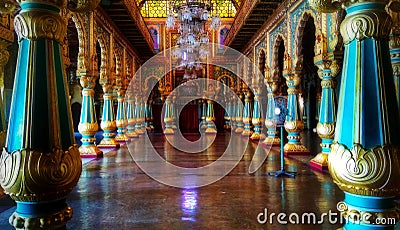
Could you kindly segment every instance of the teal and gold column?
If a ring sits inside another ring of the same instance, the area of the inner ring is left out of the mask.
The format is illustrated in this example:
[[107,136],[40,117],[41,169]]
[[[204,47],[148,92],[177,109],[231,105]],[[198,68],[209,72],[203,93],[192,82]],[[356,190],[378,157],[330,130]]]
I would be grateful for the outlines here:
[[128,136],[126,134],[127,118],[126,120],[125,92],[126,94],[125,82],[126,82],[125,78],[121,77],[117,77],[116,79],[117,99],[117,111],[116,118],[117,134],[115,138],[116,142],[125,142],[129,140]]
[[316,169],[321,170],[328,170],[328,156],[330,151],[330,147],[332,143],[335,131],[336,117],[336,104],[335,85],[334,78],[339,71],[339,67],[336,62],[336,60],[332,61],[327,59],[327,55],[323,52],[324,54],[319,55],[314,58],[314,62],[320,68],[319,74],[322,79],[321,83],[322,89],[322,93],[320,110],[319,115],[319,121],[317,125],[317,132],[319,136],[322,140],[321,144],[322,152],[318,153],[310,162],[310,166]]
[[237,128],[236,123],[236,98],[232,96],[232,98],[230,98],[231,105],[230,109],[231,108],[230,112],[231,128],[232,132],[235,132],[236,128]]
[[217,131],[215,125],[214,105],[214,101],[210,100],[207,100],[207,117],[206,115],[207,128],[205,131],[206,134],[213,134],[217,133]]
[[145,110],[146,116],[145,114],[146,128],[149,132],[150,131],[154,130],[153,119],[154,119],[153,115],[152,106],[153,102],[152,99],[149,99],[145,105],[146,111]]
[[230,115],[232,110],[232,106],[231,101],[230,99],[226,98],[226,109],[224,114],[225,126],[224,128],[227,130],[230,130],[231,128],[231,119]]
[[278,146],[280,143],[280,139],[277,134],[278,134],[276,127],[276,121],[275,117],[276,117],[274,109],[275,109],[275,103],[274,96],[278,87],[278,85],[276,81],[270,81],[266,84],[268,88],[268,93],[267,98],[268,96],[267,108],[265,124],[267,128],[267,136],[263,143],[266,146]]
[[135,108],[134,106],[135,111],[134,111],[136,119],[135,128],[135,132],[139,135],[145,134],[142,128],[142,114],[141,97],[140,95],[136,95],[135,100]]
[[262,132],[263,128],[263,124],[264,120],[263,119],[261,109],[260,96],[261,88],[257,87],[255,87],[254,92],[254,102],[252,119],[252,123],[254,127],[254,131],[250,137],[251,140],[256,141],[265,139],[265,135]]
[[103,93],[104,91],[103,98],[103,105],[102,120],[100,125],[103,130],[103,137],[104,137],[101,141],[98,146],[100,148],[118,148],[121,146],[120,145],[115,139],[116,122],[114,119],[114,115],[113,92],[113,86],[107,82],[102,84],[103,86]]
[[235,133],[240,134],[242,134],[244,130],[243,115],[244,107],[242,102],[243,98],[243,94],[241,92],[237,92],[238,96],[241,99],[237,101],[236,102],[235,112],[235,116],[236,126]]
[[135,103],[135,98],[131,89],[130,89],[126,92],[127,94],[127,99],[128,97],[127,104],[126,116],[127,122],[127,131],[126,136],[127,134],[128,138],[134,138],[138,137],[138,133],[136,131],[135,126],[137,119],[136,120]]
[[[18,36],[19,50],[9,122],[6,144],[0,158],[0,182],[5,191],[17,204],[16,209],[9,219],[10,224],[17,229],[52,229],[65,228],[66,223],[72,218],[72,209],[66,202],[66,197],[75,187],[81,174],[82,164],[79,151],[74,139],[71,113],[66,78],[62,61],[62,51],[61,44],[66,34],[67,26],[61,15],[65,2],[61,1],[18,1],[21,9],[14,19],[16,32]],[[98,1],[82,3],[88,9],[94,9]],[[90,7],[86,4],[96,4]],[[9,6],[13,3],[8,1]],[[4,0],[1,5],[4,6]]]
[[174,110],[172,103],[171,98],[169,95],[166,99],[165,103],[165,107],[164,120],[165,126],[164,131],[163,131],[165,135],[171,135],[175,134],[175,131],[172,126],[173,126],[173,112],[174,114],[173,108]]
[[102,157],[103,153],[95,144],[96,140],[94,136],[98,130],[98,125],[95,111],[94,110],[94,87],[96,83],[96,76],[80,76],[80,81],[82,88],[82,104],[80,122],[78,126],[79,133],[82,135],[82,144],[79,148],[82,157]]
[[[389,35],[391,27],[391,19],[385,10],[385,6],[389,1],[379,0],[377,1],[346,2],[345,7],[347,14],[341,25],[340,30],[345,44],[343,66],[335,135],[328,158],[328,168],[333,180],[345,194],[344,200],[338,207],[346,220],[344,226],[345,230],[360,229],[395,229],[394,225],[400,218],[400,213],[393,200],[400,195],[400,124],[398,103],[394,99],[396,95],[390,61],[389,42]],[[321,12],[333,12],[340,7],[324,1],[316,1],[310,3]]]
[[286,143],[284,147],[284,151],[286,155],[301,154],[310,154],[309,150],[299,141],[301,140],[300,133],[304,128],[304,124],[302,120],[302,115],[299,110],[298,94],[298,90],[297,88],[300,82],[300,76],[301,70],[296,69],[292,74],[291,67],[291,59],[289,55],[285,55],[286,57],[285,61],[287,68],[283,70],[283,75],[286,79],[286,83],[288,87],[288,103],[287,107],[288,111],[284,125],[285,128],[288,133],[288,143]]
[[252,134],[253,133],[252,128],[252,116],[251,118],[252,112],[252,106],[251,104],[252,100],[251,96],[252,96],[250,91],[247,89],[245,92],[245,101],[243,111],[243,117],[244,129],[241,135],[244,136],[250,137]]

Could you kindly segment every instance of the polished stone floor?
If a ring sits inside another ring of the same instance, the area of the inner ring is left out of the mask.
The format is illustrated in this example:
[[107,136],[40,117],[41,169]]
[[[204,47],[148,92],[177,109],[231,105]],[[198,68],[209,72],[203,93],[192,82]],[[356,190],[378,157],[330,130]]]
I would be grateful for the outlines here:
[[[328,174],[311,170],[304,159],[287,158],[285,164],[287,171],[297,171],[295,179],[286,177],[280,178],[268,176],[266,172],[278,170],[280,166],[279,149],[275,147],[270,150],[257,147],[256,143],[248,142],[246,138],[227,134],[218,134],[210,147],[198,153],[187,153],[174,149],[161,134],[151,134],[148,141],[145,137],[135,139],[129,144],[116,151],[112,150],[106,153],[103,158],[85,162],[82,174],[77,187],[68,197],[68,203],[74,210],[73,219],[67,224],[67,229],[220,229],[337,229],[341,224],[331,225],[326,217],[324,223],[307,225],[295,224],[282,225],[276,222],[278,213],[286,213],[286,221],[292,212],[301,219],[303,214],[315,213],[318,222],[322,213],[337,212],[336,205],[343,198],[343,194],[331,180]],[[8,223],[8,218],[16,207],[13,207],[0,213],[0,229],[11,229]],[[166,163],[160,163],[158,156],[177,166],[191,168],[187,173],[168,168]],[[254,155],[255,163],[262,163],[263,156],[267,156],[266,160],[255,173],[249,175],[249,169]],[[270,218],[271,213],[277,213],[272,218],[273,223],[260,224],[258,219],[263,222],[265,209]],[[200,173],[196,170],[209,166],[218,161],[218,167]],[[212,179],[217,181],[204,187],[195,188],[196,184],[209,182]],[[171,187],[157,181],[187,186],[183,188]],[[233,169],[228,175],[224,176],[223,171],[233,166]],[[195,135],[187,135],[192,142],[199,138]],[[151,174],[156,180],[145,174],[139,166]],[[149,154],[153,148],[158,152],[157,156]],[[229,142],[231,147],[225,148]]]

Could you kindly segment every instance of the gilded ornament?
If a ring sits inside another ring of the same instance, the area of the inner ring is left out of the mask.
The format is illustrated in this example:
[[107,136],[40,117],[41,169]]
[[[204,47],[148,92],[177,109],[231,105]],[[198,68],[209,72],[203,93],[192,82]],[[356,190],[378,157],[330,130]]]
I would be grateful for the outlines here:
[[280,143],[280,139],[277,137],[273,137],[267,136],[265,140],[264,139],[263,144],[268,145],[279,145]]
[[320,123],[320,121],[317,125],[317,132],[320,138],[329,139],[333,139],[335,131],[335,123]]
[[330,154],[324,153],[320,152],[322,153],[318,153],[313,159],[309,160],[319,165],[327,167],[328,165],[328,155]]
[[378,39],[387,38],[391,30],[392,22],[390,16],[386,12],[382,10],[383,11],[365,11],[361,14],[350,14],[346,16],[341,25],[340,31],[343,38],[345,45],[356,39],[359,41],[366,38],[373,38]]
[[91,136],[95,134],[98,130],[98,123],[96,122],[92,123],[79,123],[78,126],[78,131],[83,135],[91,135]]
[[74,12],[78,12],[82,13],[85,12],[89,12],[93,10],[97,7],[100,2],[100,0],[68,0],[67,4],[67,8],[72,11]]
[[100,125],[101,129],[106,130],[110,130],[112,131],[116,129],[116,122],[114,121],[101,121]]
[[284,152],[303,152],[305,153],[310,151],[305,147],[305,146],[300,143],[298,144],[290,143],[286,143],[284,147]]
[[12,0],[0,0],[0,13],[5,14],[10,14],[14,12],[16,6],[14,1]]
[[55,229],[63,227],[72,217],[73,211],[71,207],[67,206],[66,208],[56,213],[54,213],[50,216],[42,217],[30,217],[22,216],[15,212],[10,216],[9,221],[10,225],[17,229]]
[[83,146],[79,147],[79,151],[82,156],[87,155],[91,155],[89,156],[96,155],[98,157],[102,157],[103,152],[96,146],[95,145],[92,145],[88,146]]
[[71,192],[78,182],[82,169],[82,165],[79,151],[77,145],[73,145],[66,151],[59,149],[54,149],[52,152],[46,153],[36,150],[31,150],[25,149],[16,151],[9,153],[4,147],[0,160],[0,182],[6,193],[10,195],[12,199],[17,201],[32,202],[39,202],[56,200],[65,197]]
[[287,119],[284,124],[284,126],[287,132],[301,132],[304,128],[304,122],[300,120],[288,121]]
[[378,146],[371,149],[363,149],[360,144],[354,144],[351,149],[347,149],[345,146],[338,143],[331,144],[331,151],[329,155],[329,170],[334,181],[340,188],[341,190],[355,194],[373,196],[397,196],[400,192],[400,162],[399,155],[400,153],[398,148],[390,145]]
[[66,25],[64,21],[58,13],[53,11],[35,9],[35,10],[22,11],[17,15],[15,16],[14,21],[15,30],[18,36],[18,40],[27,39],[35,40],[40,38],[54,40],[62,44],[66,33]]

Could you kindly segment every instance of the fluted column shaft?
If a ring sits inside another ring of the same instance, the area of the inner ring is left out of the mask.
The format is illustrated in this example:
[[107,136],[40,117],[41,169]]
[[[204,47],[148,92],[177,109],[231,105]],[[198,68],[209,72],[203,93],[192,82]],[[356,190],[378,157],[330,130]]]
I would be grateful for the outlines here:
[[[391,28],[391,19],[385,10],[385,6],[390,1],[381,1],[348,2],[344,4],[347,14],[341,25],[340,31],[345,45],[341,87],[340,91],[335,135],[328,158],[328,168],[333,180],[345,194],[344,202],[338,207],[347,221],[344,226],[345,230],[360,229],[394,229],[395,222],[379,222],[378,218],[388,220],[388,218],[400,219],[400,212],[396,208],[394,199],[400,195],[400,123],[398,102],[394,99],[396,94],[391,67],[388,41]],[[323,12],[334,12],[339,6],[333,7],[326,2],[312,1],[311,5]],[[330,5],[332,9],[326,8]]]
[[125,102],[125,92],[121,91],[118,91],[117,106],[116,122],[117,130],[117,134],[115,138],[117,142],[125,142],[129,140],[126,134],[126,129],[125,127],[127,126]]
[[248,93],[245,93],[245,101],[243,111],[243,117],[244,129],[242,133],[242,136],[250,136],[252,133],[252,127],[251,123],[252,117],[251,118],[252,112],[252,107],[251,103],[252,101],[250,92],[246,92]]
[[265,139],[265,135],[262,133],[263,127],[263,121],[261,109],[260,97],[260,93],[261,89],[257,87],[256,88],[254,91],[254,104],[253,108],[252,123],[254,127],[254,131],[250,138],[252,140],[261,140]]
[[[243,116],[244,108],[243,104],[241,100],[238,100],[236,103],[235,112],[235,116],[236,126],[235,133],[242,134],[244,130]],[[238,95],[240,96],[238,97],[242,99],[243,97],[242,95]]]
[[135,128],[135,132],[139,135],[142,135],[144,132],[142,128],[142,113],[141,98],[140,96],[136,96],[135,101],[134,113],[136,118]]
[[206,128],[205,133],[210,134],[217,133],[217,131],[214,122],[215,122],[214,107],[214,102],[211,100],[207,100],[207,115],[206,119],[207,125],[207,130]]
[[164,121],[165,125],[164,132],[165,135],[171,135],[175,133],[175,132],[172,126],[173,126],[173,113],[174,108],[170,97],[167,97],[166,101],[165,102],[165,106]]
[[[19,50],[17,60],[17,66],[8,127],[6,144],[0,158],[0,182],[5,191],[17,203],[16,210],[9,219],[10,224],[17,229],[50,229],[65,228],[66,223],[72,218],[72,208],[67,205],[66,198],[76,185],[81,174],[82,164],[79,151],[74,139],[71,113],[64,69],[61,44],[66,34],[67,25],[63,19],[61,13],[66,4],[62,1],[17,1],[21,8],[14,20],[19,43]],[[14,1],[9,1],[5,5],[3,0],[1,10],[8,10],[8,13],[14,13]],[[88,3],[82,3],[83,7]]]
[[284,72],[284,77],[286,78],[286,82],[288,87],[288,106],[287,104],[288,112],[285,122],[284,126],[288,134],[288,143],[286,143],[284,147],[284,151],[286,155],[293,154],[309,154],[309,150],[299,141],[301,140],[300,133],[304,128],[304,124],[302,120],[299,108],[298,97],[298,90],[297,88],[300,82],[300,78],[299,76],[300,72],[295,72],[294,74],[290,72]]
[[128,138],[133,138],[138,137],[138,135],[135,129],[135,125],[137,121],[136,119],[135,108],[135,102],[134,97],[132,92],[127,92],[128,94],[127,109],[126,113],[127,123],[127,131],[126,136],[127,134]]
[[317,154],[310,162],[310,166],[322,170],[328,169],[328,155],[330,152],[330,146],[332,143],[335,131],[336,119],[336,97],[334,88],[335,84],[332,78],[337,74],[332,75],[331,67],[336,69],[335,65],[331,66],[332,61],[328,60],[323,60],[321,59],[314,63],[319,66],[322,71],[322,79],[321,83],[322,89],[322,94],[320,110],[319,115],[319,121],[317,125],[317,132],[319,136],[322,140],[321,144],[322,152]]
[[277,134],[275,117],[276,117],[274,109],[275,109],[275,105],[274,94],[277,88],[277,83],[272,81],[269,85],[268,93],[267,98],[268,96],[267,108],[265,124],[268,130],[267,131],[267,136],[263,143],[264,145],[269,146],[278,146],[280,143],[280,139]]
[[153,121],[154,117],[153,116],[152,104],[152,100],[149,100],[145,105],[146,109],[145,114],[146,112],[146,119],[145,117],[146,123],[146,129],[150,131],[153,130],[154,130]]
[[[114,116],[114,112],[113,95],[112,88],[109,90],[104,90],[103,101],[103,109],[102,116],[101,127],[103,130],[103,140],[99,143],[98,147],[102,148],[119,148],[119,144],[115,139],[116,121],[115,123]],[[107,88],[103,86],[103,89]]]

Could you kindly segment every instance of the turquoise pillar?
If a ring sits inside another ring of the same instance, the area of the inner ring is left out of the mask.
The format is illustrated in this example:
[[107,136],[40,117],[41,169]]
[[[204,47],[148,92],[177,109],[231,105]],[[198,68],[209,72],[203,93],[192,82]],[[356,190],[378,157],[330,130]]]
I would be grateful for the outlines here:
[[310,166],[316,169],[321,170],[328,170],[328,156],[330,152],[330,147],[332,143],[335,131],[336,119],[336,104],[335,85],[334,78],[338,72],[339,68],[336,62],[326,59],[327,56],[325,52],[324,55],[319,55],[314,58],[315,64],[321,69],[322,79],[321,83],[322,91],[321,102],[319,116],[319,121],[317,125],[317,132],[319,136],[322,139],[321,144],[322,152],[318,153],[310,162]]
[[230,116],[232,107],[231,101],[228,99],[226,99],[226,106],[227,104],[224,115],[225,124],[225,128],[226,130],[230,130],[231,128],[231,120]]
[[242,136],[246,136],[250,137],[252,134],[252,127],[251,123],[252,107],[251,102],[252,102],[251,98],[251,94],[248,90],[245,94],[245,101],[243,111],[243,117],[244,129],[242,133]]
[[135,126],[136,120],[135,107],[135,103],[134,96],[132,91],[128,90],[127,92],[128,96],[127,107],[126,113],[127,125],[127,131],[126,136],[127,134],[128,138],[134,138],[138,137],[138,134],[136,133]]
[[262,133],[263,127],[263,123],[264,121],[262,117],[261,109],[260,96],[261,88],[257,87],[255,87],[254,94],[254,103],[252,117],[252,123],[254,127],[254,131],[250,137],[250,139],[256,141],[265,139],[265,135]]
[[151,99],[145,104],[146,110],[145,112],[146,114],[145,118],[146,122],[146,128],[149,132],[150,131],[154,130],[153,119],[154,119],[153,114],[152,107],[153,101]]
[[205,130],[207,127],[206,116],[207,118],[207,99],[203,98],[201,102],[202,104],[202,112],[201,121],[201,125],[200,129]]
[[108,84],[104,84],[103,87],[103,93],[104,91],[103,100],[103,109],[102,116],[101,127],[103,130],[103,137],[104,137],[97,147],[101,148],[119,148],[120,144],[115,140],[115,137],[116,123],[114,119],[114,112],[113,95],[112,88],[113,87]]
[[136,120],[135,127],[135,132],[139,135],[145,134],[142,128],[142,113],[141,98],[140,96],[136,96],[135,99],[135,103],[134,112]]
[[123,85],[119,84],[118,85],[118,80],[117,82],[117,96],[118,94],[117,103],[117,111],[116,118],[117,134],[115,140],[119,142],[125,142],[129,140],[128,136],[126,134],[126,130],[127,122],[126,115],[127,113],[125,104],[125,94],[126,90]]
[[288,87],[288,104],[287,106],[288,110],[288,114],[286,118],[284,126],[288,134],[288,143],[285,144],[284,148],[284,152],[286,155],[297,154],[309,154],[309,150],[299,141],[301,140],[300,133],[304,128],[304,124],[302,120],[302,114],[300,114],[298,99],[298,90],[297,88],[300,82],[300,76],[301,70],[296,70],[292,74],[291,67],[291,60],[289,55],[285,55],[287,60],[285,60],[287,68],[283,70],[283,75],[286,79],[286,83]]
[[165,109],[164,116],[164,121],[165,125],[164,132],[165,135],[171,135],[175,134],[175,131],[172,126],[173,126],[173,117],[174,109],[172,103],[170,95],[166,100],[165,102],[165,106],[164,111]]
[[230,114],[231,124],[231,128],[232,132],[236,132],[235,131],[237,127],[236,118],[237,110],[236,112],[237,105],[236,101],[234,97],[232,97],[231,100],[231,107],[230,107],[231,109]]
[[206,134],[212,134],[217,133],[217,131],[214,122],[215,122],[214,107],[214,102],[211,100],[207,100],[207,117],[206,115],[207,129],[205,131]]
[[[343,66],[335,135],[328,158],[328,168],[333,180],[345,194],[345,199],[338,207],[346,220],[344,226],[345,230],[360,229],[394,229],[395,222],[400,219],[400,214],[396,207],[394,199],[400,195],[400,124],[398,104],[394,99],[396,95],[391,67],[388,41],[391,27],[391,19],[384,9],[388,1],[379,1],[348,2],[345,6],[347,14],[341,25],[341,33],[345,44]],[[330,5],[325,2],[316,1],[310,3],[323,12],[332,12],[340,7],[325,8]]]
[[146,126],[146,102],[145,104],[146,98],[144,97],[142,97],[142,102],[141,100],[140,106],[141,110],[140,111],[141,113],[140,118],[141,118],[140,120],[142,133],[145,133],[147,131]]
[[243,115],[244,107],[242,102],[243,98],[243,93],[242,95],[239,91],[238,96],[241,100],[238,100],[236,103],[236,107],[235,111],[236,111],[235,115],[236,125],[235,133],[240,134],[242,134],[244,130]]
[[[81,174],[82,164],[79,151],[74,139],[71,112],[62,57],[62,49],[60,44],[66,35],[66,24],[61,16],[61,12],[65,6],[65,1],[35,1],[18,1],[21,9],[15,17],[16,24],[15,28],[18,36],[19,48],[9,121],[6,144],[0,158],[0,182],[6,193],[16,201],[16,209],[9,219],[9,223],[16,229],[50,229],[65,228],[66,223],[72,218],[72,209],[66,202],[66,198],[76,185]],[[9,2],[7,6],[13,12],[13,2]],[[86,6],[87,2],[81,4]]]
[[278,85],[276,81],[271,81],[267,83],[268,89],[268,93],[267,98],[268,96],[267,107],[265,124],[267,128],[267,136],[265,140],[263,142],[264,146],[276,146],[280,145],[280,138],[278,137],[278,133],[276,127],[276,120],[275,122],[276,117],[274,109],[275,109],[275,104],[274,95],[278,87]]

